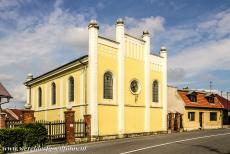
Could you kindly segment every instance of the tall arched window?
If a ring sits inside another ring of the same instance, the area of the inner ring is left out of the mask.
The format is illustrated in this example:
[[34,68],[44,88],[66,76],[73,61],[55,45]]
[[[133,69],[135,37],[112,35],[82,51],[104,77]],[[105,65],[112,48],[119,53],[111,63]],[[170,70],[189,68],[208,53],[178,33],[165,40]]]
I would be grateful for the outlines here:
[[40,86],[38,89],[38,106],[41,107],[42,105],[42,90]]
[[69,102],[75,101],[74,100],[74,78],[72,76],[69,78],[68,85],[68,90]]
[[55,105],[56,103],[56,84],[54,83],[52,83],[51,88],[51,97],[52,105]]
[[113,99],[113,78],[111,72],[106,72],[104,75],[104,88],[103,86],[104,90],[103,90],[104,92],[103,93],[104,99]]
[[154,102],[158,102],[159,100],[158,101],[159,95],[159,85],[157,80],[155,80],[154,82],[153,80],[152,89],[152,101]]

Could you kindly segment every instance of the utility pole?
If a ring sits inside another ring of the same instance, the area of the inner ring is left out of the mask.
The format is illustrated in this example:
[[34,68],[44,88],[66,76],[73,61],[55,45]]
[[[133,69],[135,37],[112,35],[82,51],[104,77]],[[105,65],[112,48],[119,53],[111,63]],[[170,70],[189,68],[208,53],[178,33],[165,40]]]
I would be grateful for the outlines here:
[[210,81],[210,94],[212,90],[212,81]]

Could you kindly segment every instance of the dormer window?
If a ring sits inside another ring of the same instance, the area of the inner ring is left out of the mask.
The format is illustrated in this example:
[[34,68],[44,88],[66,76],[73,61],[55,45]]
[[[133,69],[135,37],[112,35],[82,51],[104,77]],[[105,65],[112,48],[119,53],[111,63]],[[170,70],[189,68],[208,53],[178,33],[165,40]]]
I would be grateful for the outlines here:
[[205,97],[208,101],[210,103],[214,103],[215,96],[211,93],[209,93],[205,95]]
[[197,102],[197,98],[196,95],[190,95],[190,101],[193,102]]
[[191,102],[197,102],[197,93],[195,91],[191,91],[187,93],[187,95]]

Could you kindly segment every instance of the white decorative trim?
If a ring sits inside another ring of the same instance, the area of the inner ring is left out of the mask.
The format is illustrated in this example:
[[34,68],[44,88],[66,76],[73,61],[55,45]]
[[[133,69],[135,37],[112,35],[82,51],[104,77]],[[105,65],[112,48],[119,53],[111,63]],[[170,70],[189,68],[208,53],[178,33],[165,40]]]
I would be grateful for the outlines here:
[[163,125],[162,123],[163,130],[167,130],[167,51],[161,51],[160,54],[161,57],[163,57],[163,75],[162,90],[162,104],[163,108],[162,119]]
[[118,134],[120,135],[124,134],[124,96],[124,65],[125,47],[125,37],[124,28],[124,24],[117,24],[116,27],[116,41],[120,43],[118,46],[118,106]]
[[31,88],[31,96],[32,104],[31,102],[32,108],[30,109],[35,110],[36,110],[37,105],[36,107],[35,104],[36,104],[35,99],[35,89],[33,88]]
[[58,81],[60,81],[60,92],[59,90],[60,96],[60,109],[61,107],[60,112],[60,119],[63,120],[64,120],[64,115],[62,107],[64,107],[63,93],[64,92],[63,87],[63,79],[62,78]]
[[44,92],[41,93],[45,95],[44,105],[45,109],[45,121],[49,120],[48,119],[47,113],[48,105],[48,95],[47,97],[48,93],[47,94],[48,90],[47,84],[45,84],[45,88]]
[[150,130],[150,36],[148,35],[144,35],[143,38],[144,42],[145,40],[144,47],[144,76],[145,98],[145,117],[144,128],[145,132],[149,132]]
[[98,29],[94,27],[89,27],[89,55],[88,60],[89,58],[88,77],[88,94],[89,112],[87,113],[90,113],[92,118],[91,121],[92,122],[91,127],[91,135],[96,136],[98,135],[98,112],[97,101],[98,99],[97,94],[98,94],[97,90],[98,86],[97,87],[98,77],[98,71],[97,73],[98,65],[97,59],[98,55]]
[[[79,88],[80,96],[80,105],[83,105],[84,99],[84,89],[85,91],[84,82],[84,71],[83,69],[80,73],[80,84]],[[84,107],[82,106],[80,106],[80,116],[81,120],[83,117],[83,113]]]

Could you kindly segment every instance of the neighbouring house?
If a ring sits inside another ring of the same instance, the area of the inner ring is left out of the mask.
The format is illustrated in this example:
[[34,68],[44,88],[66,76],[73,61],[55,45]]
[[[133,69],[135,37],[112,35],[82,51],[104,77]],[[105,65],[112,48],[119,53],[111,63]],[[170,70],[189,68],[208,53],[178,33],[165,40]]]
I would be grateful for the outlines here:
[[216,97],[220,102],[223,106],[223,125],[230,125],[230,101],[224,97],[219,95],[220,94],[215,94]]
[[167,91],[168,97],[168,103],[167,107],[168,115],[168,130],[170,130],[172,132],[176,131],[177,132],[183,130],[183,116],[185,113],[185,106],[183,101],[179,94],[178,95],[177,87],[172,86],[168,86],[168,93]]
[[205,129],[221,128],[222,126],[222,111],[223,107],[216,95],[212,93],[190,90],[186,88],[182,90],[178,90],[178,92],[182,99],[184,103],[185,107],[185,113],[183,117],[183,122],[184,130]]
[[24,110],[20,109],[13,109],[5,108],[7,109],[2,109],[2,112],[6,114],[6,120],[14,120],[12,121],[16,120],[20,120],[18,121],[22,120],[23,113],[21,112]]
[[0,113],[2,109],[1,106],[1,105],[9,102],[9,100],[13,98],[7,90],[0,81]]
[[92,136],[111,136],[115,135],[122,136],[125,134],[154,132],[167,130],[167,51],[165,47],[160,48],[159,54],[153,54],[150,50],[150,35],[147,30],[143,31],[142,37],[136,37],[125,32],[125,24],[122,19],[118,19],[116,23],[115,36],[115,40],[108,39],[99,35],[99,26],[96,21],[92,20],[88,25],[89,39],[88,54],[37,77],[33,77],[30,73],[25,83],[27,90],[27,102],[24,107],[35,111],[35,118],[38,120],[63,120],[64,112],[67,108],[71,108],[75,113],[75,119],[81,119],[84,115],[91,114],[91,132]]

